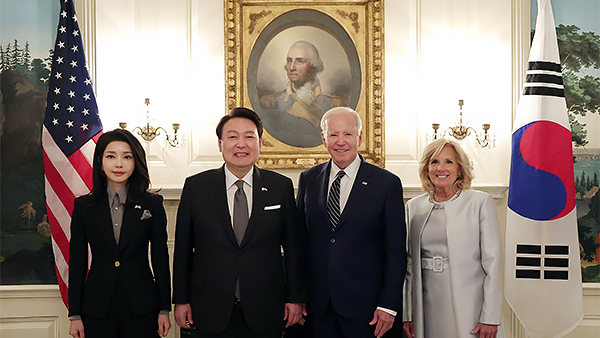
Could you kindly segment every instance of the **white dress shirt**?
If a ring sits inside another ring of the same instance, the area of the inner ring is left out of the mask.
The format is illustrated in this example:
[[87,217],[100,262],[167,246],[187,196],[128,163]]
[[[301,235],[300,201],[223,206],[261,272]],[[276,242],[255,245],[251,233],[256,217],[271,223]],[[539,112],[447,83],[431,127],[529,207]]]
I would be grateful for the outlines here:
[[[344,177],[342,177],[340,184],[340,213],[342,213],[348,200],[351,191],[359,169],[361,161],[358,155],[357,155],[354,161],[343,170],[345,173]],[[328,186],[328,193],[330,190],[333,182],[337,176],[338,172],[342,170],[332,160],[332,165],[330,171]]]

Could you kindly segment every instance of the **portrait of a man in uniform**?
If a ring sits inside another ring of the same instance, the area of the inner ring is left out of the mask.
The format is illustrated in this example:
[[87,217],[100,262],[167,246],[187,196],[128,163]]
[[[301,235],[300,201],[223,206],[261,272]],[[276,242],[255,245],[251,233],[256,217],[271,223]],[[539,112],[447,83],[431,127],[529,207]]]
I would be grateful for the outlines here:
[[320,142],[320,120],[324,113],[331,108],[346,105],[341,97],[324,93],[318,74],[324,70],[324,65],[315,46],[307,41],[297,41],[289,49],[284,67],[289,81],[283,91],[275,94],[264,95],[260,99],[261,107],[269,111],[276,110],[277,118],[275,118],[283,128],[296,130],[301,129],[303,134],[314,136],[315,142]]
[[329,80],[330,86],[323,84],[319,76],[325,69],[325,65],[316,46],[309,42],[300,40],[293,43],[286,53],[284,68],[287,79],[285,87],[272,90],[260,96],[260,109],[257,110],[265,122],[265,128],[273,137],[286,144],[297,147],[314,147],[322,144],[320,122],[321,118],[326,111],[334,107],[348,105],[347,99],[342,96],[331,93],[330,88],[336,88],[338,92],[344,92],[344,85],[340,85],[342,78]]

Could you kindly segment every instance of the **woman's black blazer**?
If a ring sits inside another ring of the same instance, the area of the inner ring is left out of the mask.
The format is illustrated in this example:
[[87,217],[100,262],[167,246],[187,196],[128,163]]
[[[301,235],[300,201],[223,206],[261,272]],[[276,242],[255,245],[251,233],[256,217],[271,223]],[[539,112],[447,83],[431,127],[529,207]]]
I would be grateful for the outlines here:
[[[162,195],[147,193],[136,203],[128,201],[125,207],[119,245],[115,242],[107,197],[96,204],[90,194],[75,199],[71,225],[69,277],[69,315],[87,315],[103,319],[107,315],[112,295],[118,283],[123,287],[128,301],[135,316],[159,310],[171,310],[170,299],[171,291],[166,227],[167,222]],[[88,243],[91,250],[91,266],[88,275]],[[152,267],[148,258],[149,244]]]

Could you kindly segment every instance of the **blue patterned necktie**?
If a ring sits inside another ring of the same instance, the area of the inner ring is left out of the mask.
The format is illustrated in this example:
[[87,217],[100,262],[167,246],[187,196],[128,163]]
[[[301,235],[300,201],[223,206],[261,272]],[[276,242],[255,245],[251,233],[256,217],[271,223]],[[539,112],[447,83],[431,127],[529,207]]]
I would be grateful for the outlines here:
[[327,211],[332,231],[336,230],[339,220],[341,212],[340,205],[340,188],[341,180],[345,175],[345,171],[339,171],[330,189],[327,201]]

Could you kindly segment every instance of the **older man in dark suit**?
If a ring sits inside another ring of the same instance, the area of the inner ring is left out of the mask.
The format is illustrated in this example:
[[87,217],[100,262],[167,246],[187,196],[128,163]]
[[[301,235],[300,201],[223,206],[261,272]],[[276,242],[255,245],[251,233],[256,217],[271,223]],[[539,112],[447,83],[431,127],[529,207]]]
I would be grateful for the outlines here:
[[381,337],[393,324],[395,316],[401,307],[401,295],[406,266],[406,232],[402,186],[399,178],[391,172],[368,163],[357,152],[362,140],[362,127],[360,116],[351,108],[339,107],[330,110],[324,115],[321,123],[323,143],[332,157],[331,161],[314,167],[302,173],[299,182],[297,205],[309,231],[309,296],[308,307],[312,320],[316,337],[331,338],[341,337],[350,338]]
[[[288,327],[300,319],[306,300],[305,269],[306,231],[299,220],[294,203],[293,186],[290,179],[271,171],[255,168],[261,146],[263,128],[259,117],[251,110],[244,108],[234,108],[231,113],[223,117],[217,127],[218,145],[225,163],[221,168],[206,171],[187,178],[183,190],[177,217],[175,244],[173,283],[176,322],[183,328],[196,327],[197,337],[256,338],[281,338],[285,319]],[[283,265],[281,247],[285,253]]]

